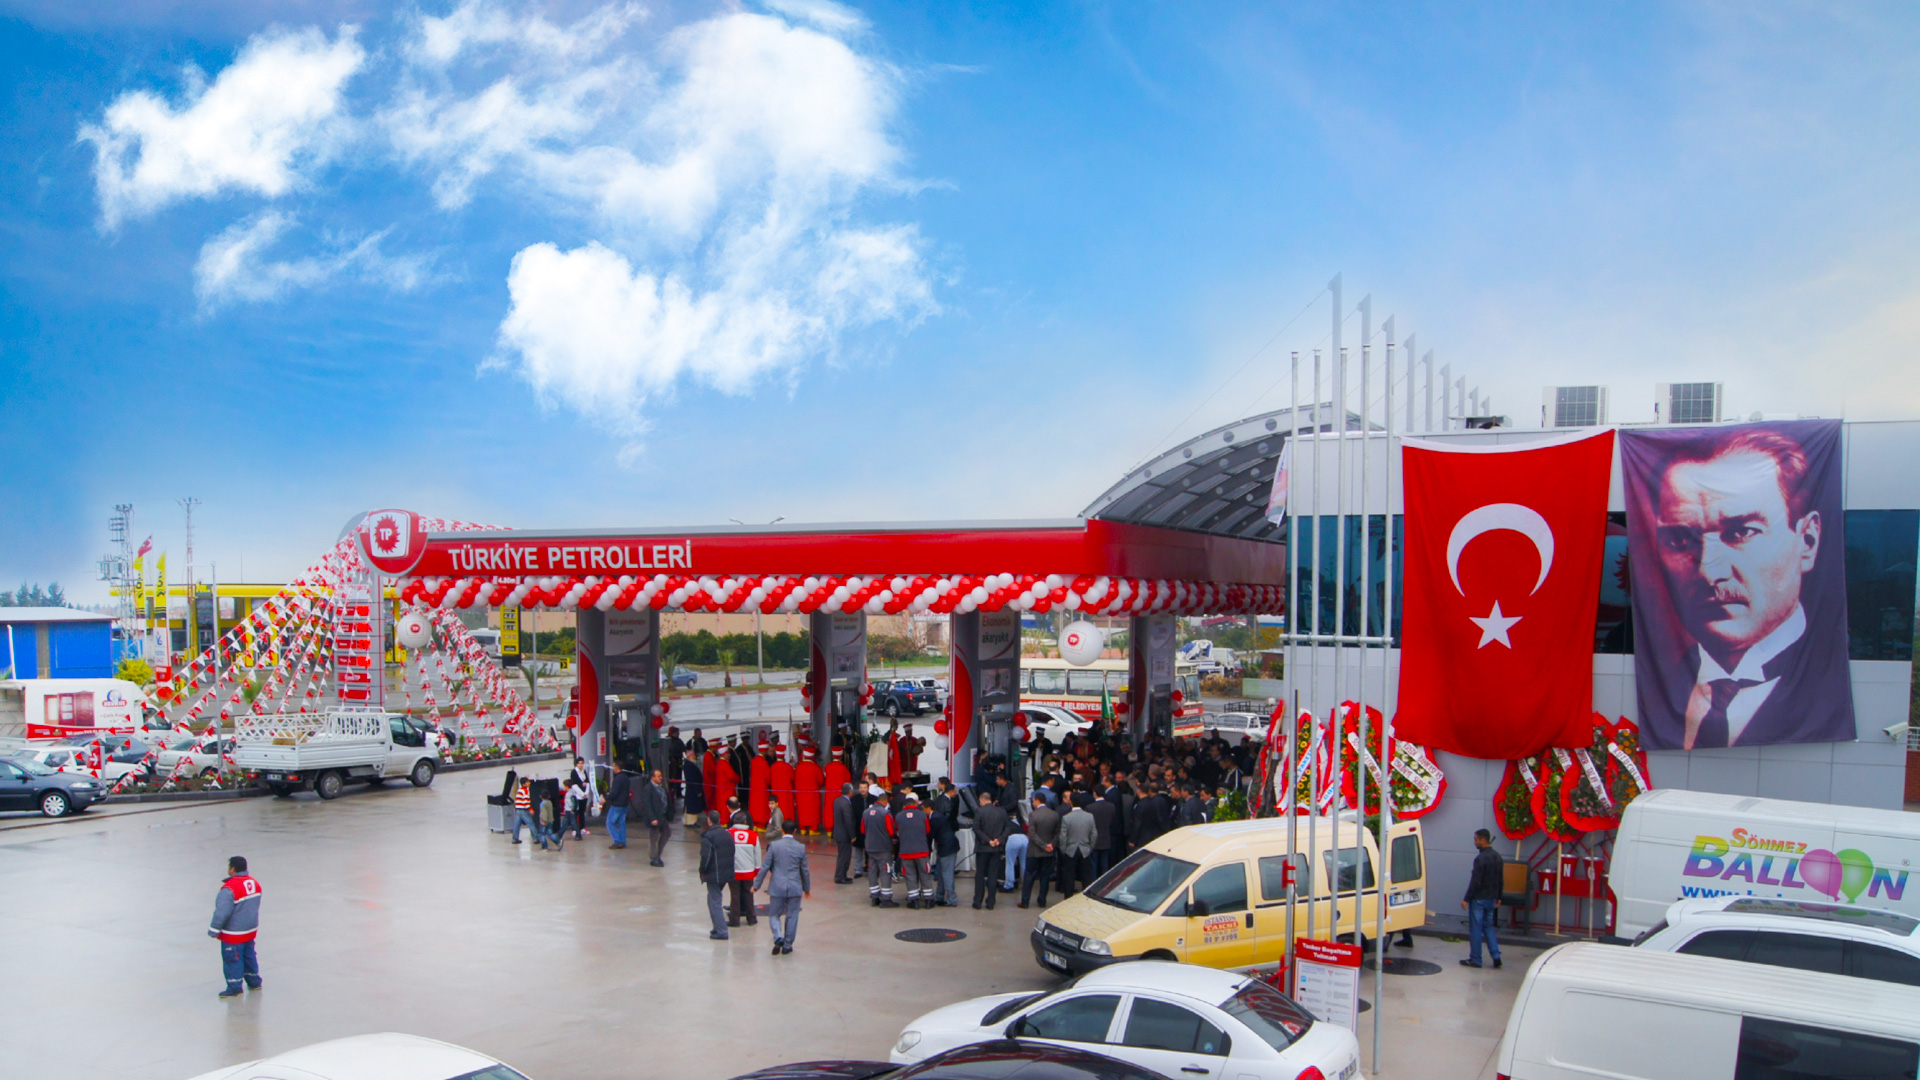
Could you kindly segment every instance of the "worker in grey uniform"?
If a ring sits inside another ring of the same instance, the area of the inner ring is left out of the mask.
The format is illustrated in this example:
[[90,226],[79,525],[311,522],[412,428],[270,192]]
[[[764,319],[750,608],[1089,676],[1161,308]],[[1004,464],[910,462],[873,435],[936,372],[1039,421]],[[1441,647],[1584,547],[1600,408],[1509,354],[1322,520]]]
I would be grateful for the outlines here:
[[901,875],[907,886],[907,907],[911,909],[932,908],[934,896],[933,879],[931,871],[932,843],[932,827],[930,815],[920,805],[917,793],[910,790],[905,794],[905,805],[894,818]]
[[870,896],[873,907],[898,907],[893,897],[890,867],[894,852],[894,819],[883,793],[875,784],[869,790],[872,801],[862,815],[863,848],[866,853]]

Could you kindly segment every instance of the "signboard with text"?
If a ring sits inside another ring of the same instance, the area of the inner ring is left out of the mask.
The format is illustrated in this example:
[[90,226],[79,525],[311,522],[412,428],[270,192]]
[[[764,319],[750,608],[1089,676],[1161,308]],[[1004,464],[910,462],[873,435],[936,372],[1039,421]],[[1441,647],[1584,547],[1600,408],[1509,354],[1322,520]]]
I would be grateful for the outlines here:
[[503,607],[500,611],[499,646],[500,662],[503,667],[519,667],[522,653],[520,624],[521,618],[521,607]]
[[1340,1026],[1357,1033],[1360,972],[1362,961],[1362,949],[1357,945],[1339,942],[1301,939],[1295,943],[1294,969],[1295,987],[1292,998],[1319,1020]]

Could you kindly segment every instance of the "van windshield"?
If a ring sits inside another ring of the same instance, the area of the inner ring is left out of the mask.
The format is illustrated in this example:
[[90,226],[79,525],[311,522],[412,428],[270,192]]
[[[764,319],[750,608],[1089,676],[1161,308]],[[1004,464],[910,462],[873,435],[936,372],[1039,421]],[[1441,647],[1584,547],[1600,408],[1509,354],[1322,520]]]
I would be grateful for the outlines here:
[[1085,891],[1086,895],[1096,900],[1131,911],[1153,913],[1193,874],[1197,864],[1142,849],[1134,852]]

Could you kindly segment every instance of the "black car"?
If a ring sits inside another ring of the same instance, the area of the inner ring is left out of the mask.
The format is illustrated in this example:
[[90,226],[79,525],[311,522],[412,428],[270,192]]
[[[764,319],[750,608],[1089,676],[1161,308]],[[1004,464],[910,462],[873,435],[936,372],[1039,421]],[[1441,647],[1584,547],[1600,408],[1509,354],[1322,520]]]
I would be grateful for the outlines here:
[[38,811],[48,817],[61,817],[105,800],[108,791],[104,784],[88,775],[58,772],[24,756],[0,756],[0,811]]
[[778,1066],[749,1073],[734,1080],[1167,1080],[1161,1075],[1144,1068],[1089,1051],[1054,1044],[1013,1040],[999,1040],[960,1047],[906,1066],[870,1061],[817,1061]]
[[936,691],[910,679],[877,680],[873,683],[874,693],[873,709],[889,717],[897,717],[905,713],[918,716],[925,711],[933,711],[939,708]]

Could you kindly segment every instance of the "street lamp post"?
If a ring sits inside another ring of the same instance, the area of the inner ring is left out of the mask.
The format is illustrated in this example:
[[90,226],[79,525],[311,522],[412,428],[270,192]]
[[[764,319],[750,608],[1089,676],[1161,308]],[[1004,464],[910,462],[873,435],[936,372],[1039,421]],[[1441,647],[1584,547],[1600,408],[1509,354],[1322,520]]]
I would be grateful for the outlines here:
[[[754,611],[756,647],[756,669],[757,685],[765,686],[764,667],[764,657],[761,612],[757,604]],[[766,523],[772,525],[784,520],[784,516],[779,516]],[[746,523],[736,518],[728,518],[732,522],[745,526]]]

